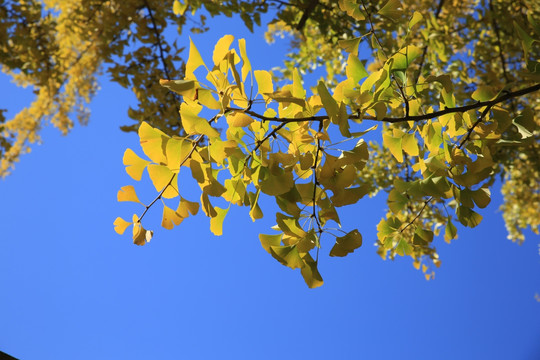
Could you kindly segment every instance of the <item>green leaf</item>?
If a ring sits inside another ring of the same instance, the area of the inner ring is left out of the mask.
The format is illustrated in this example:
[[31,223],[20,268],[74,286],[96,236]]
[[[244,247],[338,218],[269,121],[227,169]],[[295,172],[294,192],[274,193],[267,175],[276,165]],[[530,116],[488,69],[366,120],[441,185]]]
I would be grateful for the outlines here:
[[358,84],[361,79],[368,76],[368,74],[363,64],[356,55],[350,54],[348,58],[346,70],[347,77],[354,80],[355,84]]
[[409,199],[404,195],[396,189],[394,188],[389,193],[387,202],[390,209],[394,214],[396,214],[403,210],[409,201]]
[[457,229],[450,219],[448,219],[448,221],[447,225],[445,229],[445,233],[444,238],[446,242],[450,243],[451,240],[457,238]]
[[413,252],[413,248],[404,238],[400,239],[395,249],[397,254],[401,255],[399,256],[411,255]]
[[378,12],[378,14],[385,16],[391,20],[394,21],[401,16],[402,11],[400,10],[401,4],[399,0],[389,0]]
[[332,248],[330,252],[330,256],[334,257],[336,256],[341,257],[345,256],[350,253],[354,252],[355,249],[359,248],[362,244],[362,237],[360,233],[356,229],[341,237],[337,237],[335,245]]
[[459,206],[456,211],[458,219],[461,223],[463,225],[468,227],[473,228],[480,224],[482,220],[482,216],[471,209],[467,207],[463,206]]
[[354,0],[339,0],[339,6],[342,11],[344,11],[355,20],[360,21],[365,20],[365,17],[361,11],[358,3]]
[[415,11],[409,22],[408,27],[409,32],[416,24],[422,20],[423,20],[423,17],[421,13],[417,11]]
[[407,69],[412,62],[421,55],[422,51],[421,49],[413,45],[409,45],[404,48],[400,50],[389,59],[387,61],[387,65],[389,70],[391,71],[395,70],[399,70],[403,71]]
[[363,37],[360,37],[356,38],[343,40],[339,40],[338,43],[341,48],[346,52],[352,55],[357,56],[358,56],[358,50],[360,42],[362,38]]

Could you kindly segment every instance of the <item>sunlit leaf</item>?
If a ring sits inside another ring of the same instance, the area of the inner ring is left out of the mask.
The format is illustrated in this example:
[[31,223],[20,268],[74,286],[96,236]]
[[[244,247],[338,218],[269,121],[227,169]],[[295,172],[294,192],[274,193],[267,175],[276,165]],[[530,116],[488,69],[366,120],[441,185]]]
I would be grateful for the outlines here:
[[118,234],[122,235],[125,231],[128,226],[132,225],[132,223],[124,220],[120,217],[117,217],[114,222],[115,229],[114,229]]
[[173,229],[175,225],[178,226],[184,219],[184,217],[180,216],[180,214],[172,209],[164,205],[163,209],[162,222],[162,227],[166,229],[171,230]]
[[400,17],[402,12],[398,9],[402,6],[399,0],[389,0],[378,12],[378,14],[385,16],[392,20],[396,20],[395,19]]
[[135,153],[131,149],[127,148],[125,152],[123,158],[123,163],[126,167],[126,172],[135,180],[140,181],[142,176],[143,171],[150,162],[141,158]]
[[148,166],[148,172],[156,191],[160,192],[164,190],[162,197],[166,198],[173,198],[179,196],[179,193],[176,179],[177,179],[176,174],[171,171],[168,167],[164,166],[152,164]]
[[190,46],[189,55],[188,59],[186,63],[186,79],[196,79],[194,75],[194,72],[197,68],[201,66],[205,66],[204,62],[199,52],[193,42],[191,38],[190,39]]
[[253,122],[255,120],[249,116],[242,112],[233,112],[235,113],[228,114],[226,118],[227,118],[227,122],[229,126],[234,127],[243,127],[247,126]]
[[142,205],[144,205],[138,198],[138,197],[133,186],[131,185],[130,185],[122,187],[118,192],[117,195],[117,201],[121,202],[126,201],[136,202]]
[[234,36],[230,35],[224,35],[223,37],[219,39],[214,48],[213,57],[213,61],[215,65],[218,65],[228,52],[229,48],[232,43],[234,39]]
[[142,148],[144,152],[154,163],[161,164],[166,164],[166,159],[165,152],[166,144],[169,138],[166,134],[159,130],[152,127],[145,122],[142,122],[139,128],[138,134],[140,139],[140,143]]
[[300,268],[304,267],[304,263],[295,245],[290,246],[271,246],[270,251],[273,257],[277,260],[284,265],[289,267],[293,269]]
[[223,235],[222,234],[222,230],[224,219],[226,215],[228,212],[229,208],[223,209],[219,207],[215,207],[216,215],[210,219],[210,229],[213,234],[217,236]]

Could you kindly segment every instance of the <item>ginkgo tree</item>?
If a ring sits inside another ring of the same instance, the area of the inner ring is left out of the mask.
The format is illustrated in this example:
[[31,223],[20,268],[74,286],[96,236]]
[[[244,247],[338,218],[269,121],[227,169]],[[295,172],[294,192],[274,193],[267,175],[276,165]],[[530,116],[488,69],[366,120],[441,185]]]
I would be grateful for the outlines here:
[[[386,1],[352,0],[225,0],[176,0],[168,2],[153,0],[0,0],[0,64],[18,85],[33,87],[35,101],[9,119],[0,111],[0,176],[5,176],[29,145],[39,140],[39,130],[49,121],[66,134],[74,124],[74,117],[84,124],[88,116],[87,102],[98,89],[97,74],[106,70],[111,80],[133,91],[139,103],[127,113],[134,122],[121,128],[126,131],[138,131],[142,149],[127,149],[123,159],[129,175],[138,182],[148,175],[157,192],[155,198],[139,200],[133,185],[121,187],[117,200],[140,202],[140,211],[126,220],[118,217],[114,226],[120,234],[132,225],[134,243],[142,245],[151,239],[156,224],[146,224],[148,211],[163,211],[162,226],[169,230],[200,211],[210,218],[210,231],[219,236],[231,205],[248,207],[251,220],[272,216],[262,205],[262,198],[273,198],[280,210],[275,216],[276,226],[260,236],[261,246],[286,267],[299,268],[309,287],[323,284],[317,267],[320,249],[334,256],[345,256],[362,245],[360,224],[341,224],[340,215],[344,206],[361,206],[361,199],[379,192],[387,196],[388,212],[377,226],[377,250],[382,257],[409,256],[429,279],[440,262],[435,246],[436,238],[456,239],[459,226],[475,227],[482,219],[480,210],[489,204],[495,181],[502,178],[503,203],[501,209],[511,240],[522,242],[525,227],[537,232],[540,225],[540,137],[538,111],[540,107],[540,3],[535,0],[390,0]],[[227,34],[216,44],[212,59],[203,59],[193,42],[188,43],[188,59],[182,59],[184,48],[163,34],[168,27],[204,32],[212,22],[205,16],[238,16],[249,29],[260,26],[262,13],[273,16],[268,26],[267,42],[288,36],[293,49],[279,71],[256,70],[248,58],[249,46]],[[320,82],[304,83],[306,74],[321,66],[326,73]],[[201,193],[184,193],[183,182],[196,182]]]
[[[457,225],[475,228],[483,219],[478,211],[490,203],[490,190],[497,174],[512,177],[516,168],[522,170],[530,154],[538,156],[540,68],[538,45],[540,30],[534,15],[526,17],[526,24],[514,23],[512,28],[521,40],[521,71],[522,81],[505,84],[479,84],[468,94],[463,84],[454,84],[455,74],[444,55],[428,69],[417,69],[430,57],[428,44],[421,45],[420,41],[429,42],[431,17],[418,11],[406,15],[400,2],[391,0],[375,10],[361,1],[341,0],[338,10],[355,20],[366,24],[369,30],[359,37],[338,39],[334,52],[344,59],[344,74],[307,88],[298,69],[291,69],[288,83],[278,86],[270,71],[252,69],[244,39],[239,39],[235,48],[233,35],[225,35],[216,43],[211,61],[205,61],[191,40],[184,79],[159,81],[161,85],[182,98],[179,108],[185,135],[173,137],[143,121],[138,131],[144,158],[127,148],[124,158],[127,173],[135,180],[141,181],[145,168],[157,194],[148,204],[140,201],[133,186],[121,187],[117,200],[138,202],[141,207],[131,222],[118,217],[114,223],[116,231],[121,234],[131,225],[134,244],[143,245],[154,235],[141,224],[147,212],[162,207],[162,227],[171,229],[200,210],[210,219],[210,231],[221,236],[223,223],[232,205],[248,207],[253,222],[263,217],[260,201],[263,196],[274,198],[279,210],[275,215],[276,226],[259,237],[262,247],[283,265],[300,271],[308,287],[318,287],[324,283],[317,267],[320,249],[329,249],[329,256],[342,257],[358,249],[363,241],[358,224],[342,224],[339,215],[342,207],[361,203],[363,197],[382,189],[387,191],[388,213],[377,225],[377,249],[382,257],[411,256],[415,268],[421,268],[428,280],[440,262],[435,246],[435,238],[440,236],[449,242],[457,237]],[[392,19],[397,50],[387,50],[373,23],[373,18]],[[528,209],[540,204],[537,169],[526,169],[532,172]],[[376,56],[368,66],[361,59],[360,45],[369,40]],[[183,193],[181,184],[191,179],[199,185],[200,194]],[[382,131],[382,144],[369,143],[364,139],[375,131]],[[537,221],[526,224],[538,232],[537,213],[530,216]],[[187,6],[175,2],[176,11],[184,12]],[[507,155],[517,151],[519,156],[512,158]]]

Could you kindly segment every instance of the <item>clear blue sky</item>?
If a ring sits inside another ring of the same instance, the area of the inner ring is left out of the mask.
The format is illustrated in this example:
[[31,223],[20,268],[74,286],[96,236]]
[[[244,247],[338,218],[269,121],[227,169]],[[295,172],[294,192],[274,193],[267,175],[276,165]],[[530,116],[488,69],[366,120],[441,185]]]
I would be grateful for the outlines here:
[[[346,228],[358,227],[364,236],[364,246],[344,259],[321,256],[320,269],[326,284],[321,288],[309,290],[298,273],[280,265],[260,247],[258,232],[268,232],[274,218],[270,210],[263,221],[252,223],[244,209],[235,208],[226,219],[223,237],[214,237],[209,230],[209,220],[203,216],[192,217],[171,232],[159,227],[159,209],[149,219],[156,237],[144,248],[133,245],[129,236],[116,235],[112,224],[117,215],[128,219],[134,208],[132,203],[116,203],[118,188],[134,183],[123,170],[122,157],[127,146],[140,153],[137,136],[121,132],[117,127],[128,123],[126,109],[133,101],[130,93],[101,79],[102,89],[91,103],[92,115],[88,127],[77,126],[66,138],[50,126],[43,130],[43,145],[33,146],[30,154],[24,156],[12,174],[0,182],[0,290],[0,350],[24,360],[99,359],[281,359],[540,359],[540,305],[533,296],[540,291],[539,237],[530,233],[522,247],[508,241],[499,209],[501,194],[495,190],[492,204],[481,212],[485,221],[475,230],[461,229],[459,239],[449,245],[437,239],[442,263],[435,280],[429,282],[405,259],[384,262],[375,252],[376,225],[384,213],[384,199],[368,199],[345,211],[342,221]],[[221,20],[208,34],[192,36],[204,58],[210,60],[214,42],[226,32],[248,39],[248,52],[254,69],[266,69],[280,65],[286,44],[263,45],[261,32],[248,35],[238,19]],[[30,90],[16,89],[3,74],[0,78],[1,108],[10,108],[8,116],[28,102]],[[143,201],[153,198],[152,191],[140,191]],[[148,179],[139,188],[151,189]]]

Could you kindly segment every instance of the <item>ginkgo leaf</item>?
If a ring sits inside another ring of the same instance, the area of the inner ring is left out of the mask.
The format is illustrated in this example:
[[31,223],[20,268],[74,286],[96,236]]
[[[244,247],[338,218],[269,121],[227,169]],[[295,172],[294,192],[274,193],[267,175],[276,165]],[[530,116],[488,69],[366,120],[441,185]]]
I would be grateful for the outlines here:
[[330,119],[333,123],[337,124],[338,122],[339,107],[336,101],[331,95],[323,82],[319,81],[317,88],[318,93],[321,98],[322,103]]
[[144,205],[138,198],[138,197],[133,186],[131,185],[127,185],[129,186],[124,186],[118,191],[117,196],[117,201],[121,202],[126,201],[136,202],[142,205]]
[[362,237],[356,228],[355,230],[351,231],[342,237],[336,237],[336,241],[330,252],[330,256],[335,257],[341,257],[345,256],[350,253],[354,252],[355,249],[359,248],[362,244]]
[[283,235],[283,234],[270,235],[264,234],[259,234],[259,239],[263,248],[269,253],[271,253],[271,247],[275,246],[279,246],[281,243],[281,239]]
[[205,66],[204,62],[199,52],[196,47],[191,38],[190,39],[190,46],[189,55],[188,59],[186,63],[186,68],[185,72],[186,76],[186,79],[196,79],[194,75],[194,71],[199,67],[201,66]]
[[146,122],[142,122],[139,128],[138,132],[140,140],[140,144],[142,148],[144,153],[155,163],[160,164],[166,164],[166,159],[165,152],[166,144],[169,138],[166,134],[159,130],[152,127],[148,124]]
[[463,206],[459,206],[456,212],[458,219],[463,225],[468,227],[473,228],[480,224],[482,220],[482,216],[471,209],[467,207]]
[[387,133],[383,133],[383,142],[385,146],[389,149],[391,153],[398,162],[403,162],[402,143],[402,138],[400,137],[395,137]]
[[225,217],[228,212],[229,208],[223,209],[219,207],[215,207],[216,215],[216,216],[210,218],[210,229],[213,234],[217,236],[221,236],[223,231],[222,229],[224,220]]
[[356,55],[350,54],[347,62],[346,73],[347,77],[352,78],[356,84],[363,78],[369,76],[363,64]]
[[125,152],[123,158],[123,163],[126,167],[126,172],[135,180],[140,181],[142,176],[143,171],[150,162],[141,158],[134,152],[128,148]]
[[270,73],[266,71],[262,70],[256,70],[253,72],[258,86],[258,93],[262,95],[264,100],[268,101],[269,97],[265,94],[270,94],[274,92],[272,77]]
[[315,288],[319,287],[323,285],[323,281],[322,277],[319,272],[317,266],[317,262],[313,259],[309,253],[305,253],[300,255],[305,265],[301,269],[301,273],[305,281],[309,288]]
[[271,255],[277,260],[284,265],[289,267],[293,269],[300,268],[304,267],[304,263],[295,245],[290,246],[271,246],[270,251]]
[[137,245],[142,246],[146,244],[146,243],[150,241],[153,235],[153,231],[150,231],[143,228],[140,222],[135,222],[133,228],[133,243]]
[[423,17],[421,13],[417,11],[415,11],[409,22],[408,27],[409,30],[411,30],[416,24],[422,20],[423,20]]
[[202,107],[196,104],[189,105],[185,102],[180,105],[180,112],[182,119],[182,123],[186,132],[190,135],[197,134],[202,134],[207,136],[211,138],[219,137],[219,132],[210,125],[207,120],[198,116],[198,114],[202,109]]
[[402,138],[402,145],[403,151],[404,151],[409,155],[414,156],[418,156],[419,154],[419,150],[417,142],[417,140],[414,134],[405,134]]
[[171,230],[173,229],[175,225],[177,226],[181,224],[181,223],[184,219],[184,217],[180,216],[180,214],[172,209],[164,205],[163,209],[162,222],[162,227],[166,229]]
[[339,6],[341,10],[346,12],[347,14],[353,18],[358,21],[365,20],[365,16],[363,14],[360,9],[360,6],[357,1],[351,0],[339,0]]
[[178,16],[179,15],[184,15],[188,5],[187,4],[180,3],[180,1],[179,0],[175,0],[173,3],[173,13]]
[[352,55],[357,56],[358,56],[358,49],[360,42],[362,38],[358,36],[358,38],[349,39],[341,40],[338,41],[339,46],[346,52]]
[[389,59],[386,61],[390,71],[395,70],[406,70],[413,61],[422,54],[422,50],[414,45],[409,45],[404,48],[400,50]]
[[214,48],[213,57],[213,61],[215,65],[217,65],[224,59],[225,55],[229,52],[229,48],[232,43],[234,40],[234,36],[232,35],[224,35],[223,37],[219,39]]
[[490,198],[491,193],[489,189],[487,188],[481,188],[477,190],[472,192],[472,197],[476,205],[480,208],[484,208],[488,206],[491,200],[491,196]]
[[174,198],[180,195],[179,194],[176,178],[177,179],[176,174],[171,171],[168,167],[164,166],[152,164],[148,166],[148,172],[156,191],[160,192],[164,190],[162,197],[166,198]]
[[115,229],[114,230],[120,235],[122,235],[125,231],[127,227],[133,224],[133,223],[124,220],[120,217],[117,217],[114,222]]
[[184,164],[187,160],[190,153],[193,148],[193,144],[189,141],[185,139],[181,139],[171,138],[167,143],[166,148],[167,166],[172,172],[177,173],[180,171],[180,166]]
[[411,255],[413,251],[413,248],[405,239],[401,238],[398,243],[395,249],[397,254],[401,255],[399,256]]
[[253,122],[254,120],[249,116],[244,113],[240,112],[236,112],[229,114],[226,116],[228,125],[231,127],[243,127],[247,126]]
[[189,201],[182,197],[180,197],[180,201],[178,207],[176,211],[181,217],[186,218],[190,215],[189,214],[193,215],[193,216],[197,215],[200,205],[198,202],[195,202]]
[[450,243],[451,240],[457,238],[457,229],[450,219],[449,219],[447,224],[445,230],[444,238],[447,243]]
[[164,87],[165,87],[174,92],[181,95],[193,94],[196,87],[196,82],[193,80],[174,80],[160,79],[159,84]]
[[276,220],[279,228],[286,234],[293,237],[302,238],[306,236],[307,234],[301,227],[296,218],[287,216],[283,214],[278,212],[276,215]]
[[246,44],[245,39],[239,39],[238,41],[240,53],[241,56],[243,61],[242,70],[241,68],[242,76],[242,81],[244,82],[247,76],[247,75],[251,70],[251,64],[247,55],[246,48]]
[[378,14],[385,16],[393,21],[400,17],[401,13],[403,12],[398,9],[402,6],[399,0],[389,0],[378,12]]
[[390,191],[390,192],[388,196],[388,205],[391,211],[395,214],[399,213],[402,209],[404,209],[407,204],[410,200],[404,195],[396,189],[395,188]]

